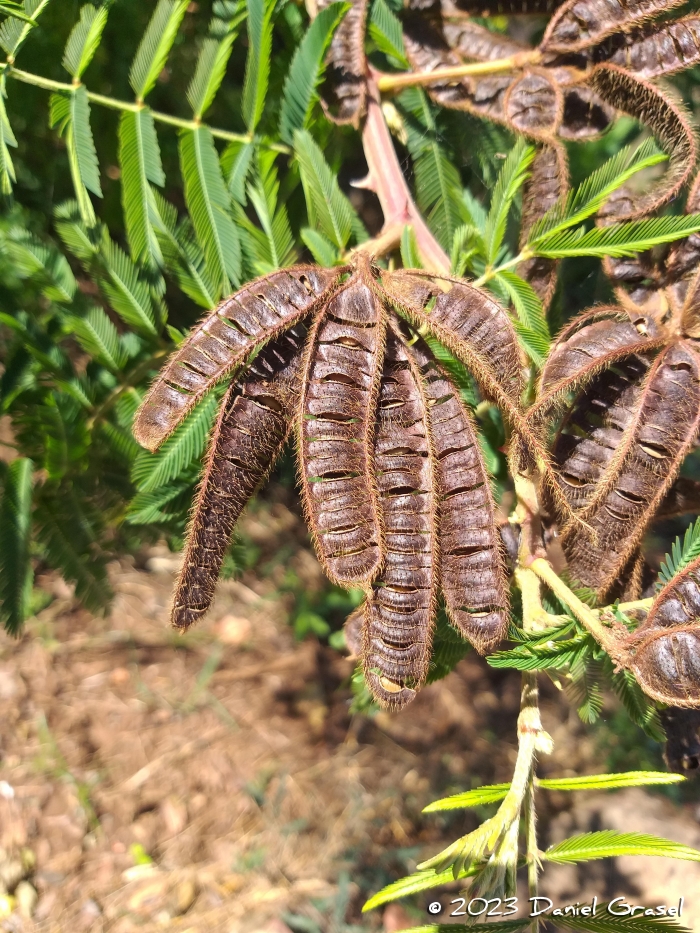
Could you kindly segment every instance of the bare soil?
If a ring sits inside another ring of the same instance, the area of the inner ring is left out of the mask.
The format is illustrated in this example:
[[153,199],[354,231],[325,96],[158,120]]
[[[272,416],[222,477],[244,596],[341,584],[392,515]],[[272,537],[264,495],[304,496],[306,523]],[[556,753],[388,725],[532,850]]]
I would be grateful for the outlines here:
[[[47,574],[38,583],[52,598],[18,640],[0,635],[0,799],[0,879],[13,870],[26,878],[14,901],[0,900],[0,930],[72,933],[150,931],[312,933],[398,928],[431,920],[425,911],[426,897],[370,915],[360,914],[366,896],[411,870],[420,859],[475,826],[485,813],[459,811],[440,818],[420,812],[434,798],[485,783],[509,781],[514,761],[520,678],[514,673],[495,671],[471,654],[449,678],[424,690],[412,706],[397,715],[350,716],[352,662],[312,638],[296,643],[288,621],[290,607],[277,575],[223,583],[210,618],[184,637],[167,627],[168,604],[178,559],[161,547],[146,555],[141,566],[126,560],[110,568],[116,598],[106,619],[80,610],[62,580]],[[597,795],[572,811],[572,795],[550,794],[542,801],[541,824],[545,841],[603,822],[635,823],[700,846],[695,803],[675,808],[665,800],[636,791],[632,795]],[[555,898],[619,893],[642,900],[662,890],[670,900],[686,894],[685,923],[700,931],[700,872],[695,864],[678,863],[682,872],[669,876],[665,861],[643,859],[636,864],[659,862],[647,883],[634,867],[554,874],[543,892]],[[555,743],[555,754],[541,763],[541,774],[573,775],[604,770],[594,731],[583,726],[553,686],[543,690],[543,717]],[[274,546],[283,537],[304,539],[296,517],[279,503],[246,519],[250,537]],[[291,559],[297,576],[312,588],[322,584],[312,553],[301,543]]]

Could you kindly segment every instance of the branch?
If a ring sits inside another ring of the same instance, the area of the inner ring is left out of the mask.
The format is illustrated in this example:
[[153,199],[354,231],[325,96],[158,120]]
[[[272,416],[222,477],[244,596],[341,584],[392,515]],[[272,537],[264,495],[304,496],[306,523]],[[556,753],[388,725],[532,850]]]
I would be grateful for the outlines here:
[[[429,229],[413,200],[394,148],[389,131],[382,113],[375,81],[369,76],[367,113],[362,133],[362,143],[369,171],[367,179],[357,185],[374,191],[378,196],[384,217],[384,226],[378,239],[370,243],[376,248],[376,243],[381,240],[383,250],[394,248],[400,241],[401,231],[406,224],[412,225],[415,234],[417,247],[426,269],[439,273],[450,273],[450,260]],[[365,244],[365,252],[369,244]]]
[[404,88],[416,86],[427,86],[438,83],[452,82],[463,77],[485,75],[520,69],[528,65],[538,64],[542,58],[539,50],[528,50],[509,57],[488,62],[478,62],[455,66],[436,69],[432,71],[391,74],[383,74],[377,78],[377,87],[380,92],[393,92]]

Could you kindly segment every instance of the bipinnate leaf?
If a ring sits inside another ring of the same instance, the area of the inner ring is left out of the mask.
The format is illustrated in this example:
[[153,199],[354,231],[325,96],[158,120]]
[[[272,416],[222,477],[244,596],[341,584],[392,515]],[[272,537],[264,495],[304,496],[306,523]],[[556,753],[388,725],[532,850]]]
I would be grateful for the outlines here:
[[304,130],[297,130],[294,134],[294,147],[300,170],[311,225],[318,223],[323,233],[341,250],[347,246],[353,231],[353,209],[345,195],[340,190],[336,175],[332,172],[325,159],[322,152],[310,134]]
[[376,908],[382,905],[419,892],[443,887],[463,878],[472,877],[481,869],[474,866],[467,871],[460,871],[455,878],[452,866],[445,870],[437,872],[431,869],[417,871],[386,886],[367,900],[361,909],[363,913]]
[[230,196],[224,184],[218,157],[211,132],[206,126],[200,126],[193,130],[183,129],[180,135],[179,153],[186,201],[198,239],[202,247],[212,279],[217,283],[217,298],[228,292],[231,284],[237,285],[241,277],[241,254],[238,234],[230,215]]
[[281,139],[289,144],[293,144],[293,137],[296,130],[305,128],[316,94],[316,87],[322,75],[323,59],[334,31],[341,19],[351,7],[351,3],[341,2],[334,2],[320,11],[309,27],[295,53],[285,80],[282,101],[279,126]]
[[16,179],[14,166],[7,146],[17,147],[17,142],[9,122],[5,105],[6,90],[4,73],[0,77],[0,196],[9,197],[12,193],[12,186]]
[[394,59],[399,66],[408,67],[403,42],[401,22],[384,0],[376,0],[372,3],[368,30],[369,34],[381,52]]
[[544,313],[542,302],[531,285],[517,274],[509,270],[506,270],[496,276],[496,281],[502,285],[511,297],[517,317],[513,324],[524,350],[537,366],[542,366],[548,355],[550,344],[549,330]]
[[271,274],[247,285],[208,314],[171,357],[145,397],[134,422],[134,434],[138,442],[150,450],[155,450],[175,429],[195,404],[221,379],[263,342],[272,338],[312,312],[335,284],[343,270],[324,270],[311,266],[299,266]]
[[6,630],[12,634],[18,634],[28,613],[33,579],[30,545],[31,527],[33,462],[29,459],[20,457],[11,462],[6,468],[1,478],[3,486],[0,502],[0,618]]
[[103,267],[103,272],[100,277],[100,283],[113,308],[126,323],[137,332],[149,336],[157,334],[157,320],[152,296],[149,285],[138,268],[116,243],[105,237],[101,245],[100,256]]
[[72,30],[66,45],[63,58],[63,67],[76,79],[80,79],[93,57],[99,45],[103,30],[106,24],[109,8],[108,3],[103,3],[96,8],[91,2],[81,8],[79,21]]
[[63,92],[52,94],[50,102],[50,124],[58,129],[60,135],[65,138],[68,152],[70,168],[76,196],[84,223],[89,227],[95,224],[95,215],[87,190],[102,198],[99,176],[99,166],[90,124],[90,107],[85,86],[79,85],[69,92]]
[[329,300],[324,314],[310,332],[309,349],[302,378],[302,401],[298,419],[299,441],[299,471],[305,513],[317,553],[329,578],[339,585],[366,586],[374,580],[382,566],[385,550],[374,461],[375,422],[386,335],[386,323],[379,300],[358,270]]
[[495,264],[502,246],[506,230],[506,223],[514,200],[528,177],[530,168],[537,152],[532,145],[528,145],[523,139],[519,139],[508,155],[499,174],[493,193],[490,211],[487,220],[484,236],[487,263]]
[[505,797],[510,787],[509,784],[488,785],[435,801],[423,808],[422,813],[436,812],[447,810],[458,809],[484,805],[500,801]]
[[672,546],[671,555],[667,554],[660,567],[658,586],[668,583],[677,575],[683,571],[700,556],[700,517],[695,523],[690,525],[686,530],[682,543],[678,536]]
[[315,261],[323,267],[330,267],[337,264],[339,260],[339,251],[335,246],[324,234],[317,230],[309,227],[305,227],[300,230],[300,235],[302,240],[311,253]]
[[[172,610],[172,623],[179,628],[186,628],[203,617],[211,602],[225,553],[229,545],[235,524],[249,499],[271,470],[281,451],[292,424],[301,366],[305,328],[297,326],[267,344],[244,375],[230,386],[224,397],[211,435],[208,453],[188,530],[182,569],[176,586]],[[175,439],[175,434],[162,450]]]
[[238,34],[239,27],[245,17],[245,11],[237,0],[219,0],[215,7],[215,15],[210,23],[207,36],[204,40],[199,54],[195,73],[187,91],[187,97],[196,119],[200,121],[211,105],[221,85],[231,53],[233,44]]
[[586,231],[581,227],[541,237],[536,243],[528,244],[528,249],[538,256],[555,259],[579,256],[591,256],[616,258],[632,256],[658,245],[687,237],[700,229],[700,214],[668,216],[596,228]]
[[151,183],[161,186],[165,185],[165,176],[162,167],[158,142],[153,118],[149,109],[144,107],[137,111],[124,111],[120,117],[119,134],[119,160],[121,168],[122,200],[127,233],[133,259],[152,268],[163,265],[163,257],[153,225],[153,195],[150,187]]
[[182,19],[188,7],[188,0],[158,0],[158,3],[139,46],[130,70],[130,83],[138,101],[142,101],[152,89],[166,62],[169,53],[174,42]]
[[275,8],[275,0],[247,0],[248,22],[248,36],[249,42],[242,101],[243,116],[250,133],[254,132],[261,118],[265,103],[269,79],[272,43],[273,15]]
[[574,863],[602,858],[627,855],[641,855],[658,856],[693,861],[700,861],[700,850],[653,835],[639,832],[626,833],[613,830],[584,833],[571,837],[548,848],[541,856],[544,860],[560,864]]
[[[597,907],[596,916],[577,916],[568,915],[556,918],[558,926],[567,929],[586,931],[590,933],[619,933],[624,930],[628,933],[692,933],[689,929],[670,916],[641,916],[637,913],[626,916],[614,916],[608,913],[606,903],[599,903]],[[622,906],[619,902],[615,906],[618,911]]]
[[203,253],[197,241],[189,218],[185,218],[178,224],[177,210],[156,191],[150,189],[153,197],[151,220],[163,257],[166,269],[175,276],[181,289],[198,304],[208,310],[216,304],[217,284],[210,274],[205,262]]
[[209,394],[178,427],[157,453],[141,451],[134,462],[132,470],[132,479],[139,492],[151,492],[178,478],[187,468],[200,459],[205,447],[206,439],[212,424],[219,400],[215,394]]
[[113,372],[120,372],[127,359],[124,348],[120,342],[119,335],[115,326],[102,308],[93,305],[84,317],[72,316],[71,321],[71,327],[78,341],[85,351],[93,358]]
[[0,26],[0,44],[9,57],[15,57],[21,46],[29,34],[38,17],[48,5],[49,0],[24,0],[21,10],[31,22],[15,17],[7,18]]
[[591,775],[586,775],[570,778],[538,779],[537,786],[544,789],[566,791],[612,789],[634,786],[649,786],[663,785],[681,782],[686,778],[682,775],[665,772],[645,771],[632,771],[632,772]]

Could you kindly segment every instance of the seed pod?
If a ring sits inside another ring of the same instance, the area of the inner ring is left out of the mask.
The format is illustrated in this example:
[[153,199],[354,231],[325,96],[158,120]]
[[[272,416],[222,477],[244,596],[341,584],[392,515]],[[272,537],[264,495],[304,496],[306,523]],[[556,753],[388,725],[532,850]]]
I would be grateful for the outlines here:
[[621,33],[610,38],[597,53],[606,61],[620,66],[639,77],[648,80],[668,75],[694,66],[700,62],[700,17],[690,16],[673,22],[659,24],[655,23],[629,33]]
[[491,61],[508,57],[528,51],[528,47],[500,33],[496,33],[475,23],[459,11],[459,17],[455,19],[443,9],[440,26],[442,34],[450,49],[463,59],[475,61]]
[[[561,145],[544,145],[537,153],[531,167],[531,174],[524,187],[520,246],[524,246],[532,229],[556,203],[565,197],[568,187],[568,168],[565,151]],[[546,310],[551,302],[557,282],[557,261],[536,257],[519,264],[517,272],[520,276],[530,283]]]
[[376,407],[385,342],[385,314],[379,300],[360,276],[356,275],[333,296],[311,336],[303,380],[299,454],[302,491],[307,519],[319,557],[331,580],[341,585],[366,585],[374,579],[382,564],[383,546],[373,455]]
[[563,118],[563,93],[554,77],[545,68],[527,68],[511,82],[504,96],[503,104],[505,119],[515,131],[540,140],[550,140],[557,132]]
[[428,429],[426,401],[418,373],[406,350],[393,335],[389,335],[379,398],[375,462],[386,545],[386,555],[379,581],[375,582],[366,603],[362,652],[366,684],[378,702],[391,709],[398,709],[411,700],[426,677],[429,668],[437,586],[436,503],[434,464]]
[[423,342],[419,340],[411,349],[421,372],[429,407],[430,428],[435,456],[439,496],[439,540],[441,581],[449,619],[483,655],[494,649],[507,633],[509,601],[505,568],[488,473],[485,468],[472,418],[457,389],[432,356]]
[[640,315],[634,322],[617,306],[601,306],[574,319],[559,335],[542,371],[536,403],[530,410],[528,417],[534,424],[541,424],[548,416],[568,391],[581,389],[603,370],[620,361],[638,354],[651,351],[662,345],[652,321]]
[[[541,14],[549,14],[559,6],[564,0],[442,0],[442,11],[444,16],[454,15],[457,11],[472,17],[479,17]],[[408,2],[409,8],[414,8],[413,2]]]
[[683,4],[684,0],[624,0],[620,2],[612,3],[601,0],[569,0],[559,8],[550,21],[541,44],[542,50],[549,52],[570,53],[590,48],[599,44],[608,36],[650,19]]
[[212,433],[209,451],[187,534],[183,565],[175,590],[171,621],[176,627],[185,628],[202,618],[212,601],[222,562],[236,523],[249,499],[268,475],[281,451],[291,427],[301,367],[304,327],[294,327],[266,346],[242,378],[231,384],[224,398]]
[[[570,527],[563,529],[561,540],[573,576],[586,585],[595,588],[601,601],[606,599],[635,555],[643,536],[663,501],[696,437],[700,423],[700,358],[681,342],[661,352],[650,366],[644,379],[626,384],[612,404],[610,396],[616,389],[614,372],[605,373],[601,380],[607,379],[608,394],[596,399],[585,397],[576,407],[581,435],[560,436],[555,455],[579,516],[589,524],[592,533],[587,535]],[[586,403],[590,406],[587,416],[581,410]]]
[[166,363],[144,399],[135,418],[133,432],[138,443],[152,451],[156,450],[214,384],[229,373],[261,343],[276,336],[317,309],[339,279],[343,269],[324,270],[314,266],[297,266],[268,275],[247,285],[207,315]]
[[604,101],[590,88],[584,85],[577,86],[563,88],[564,99],[562,120],[559,129],[559,135],[562,139],[580,141],[593,140],[609,128],[615,117],[615,108]]
[[[367,100],[367,69],[364,48],[368,0],[352,0],[352,5],[335,30],[328,53],[325,79],[322,89],[322,103],[326,114],[335,124],[351,124],[357,129],[366,110]],[[328,5],[329,0],[323,0],[318,5],[321,10]]]
[[700,707],[700,557],[663,587],[656,599],[645,622],[631,635],[624,663],[632,672],[645,693],[655,699],[676,707]]
[[655,185],[647,194],[636,197],[625,214],[618,214],[618,219],[625,220],[641,217],[655,211],[667,203],[676,195],[692,174],[697,156],[697,146],[691,122],[683,106],[672,99],[668,91],[662,91],[654,85],[632,76],[616,65],[601,64],[594,67],[586,82],[600,97],[611,105],[637,119],[650,130],[658,140],[663,151],[669,155],[669,165],[663,183]]

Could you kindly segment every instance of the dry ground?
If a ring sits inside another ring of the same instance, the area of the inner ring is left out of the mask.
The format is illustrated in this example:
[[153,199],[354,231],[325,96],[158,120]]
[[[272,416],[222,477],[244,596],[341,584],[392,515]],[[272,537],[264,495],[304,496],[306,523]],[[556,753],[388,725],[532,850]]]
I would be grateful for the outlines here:
[[[16,870],[29,878],[20,893],[35,910],[31,921],[15,910],[0,926],[15,933],[72,931],[226,933],[347,933],[427,922],[426,901],[362,917],[359,910],[368,894],[411,869],[421,857],[475,826],[484,813],[423,817],[420,810],[433,798],[483,783],[509,780],[512,768],[519,685],[517,674],[490,670],[482,660],[470,655],[448,679],[425,690],[411,707],[397,715],[349,716],[351,662],[311,638],[296,644],[288,623],[289,605],[274,577],[223,583],[209,621],[183,638],[167,628],[167,612],[176,560],[157,548],[140,568],[130,561],[111,567],[116,597],[108,618],[94,617],[77,607],[64,583],[48,575],[39,582],[54,597],[18,640],[0,636],[0,782],[0,844],[9,858],[0,872]],[[700,931],[700,870],[692,864],[629,859],[600,863],[584,873],[563,870],[547,876],[542,890],[557,899],[620,893],[634,899],[686,896],[686,921]],[[695,803],[676,809],[664,799],[634,791],[586,798],[571,811],[571,796],[550,794],[543,802],[542,829],[550,839],[589,827],[646,828],[700,846]],[[544,691],[544,720],[557,745],[553,758],[542,762],[542,773],[564,775],[603,770],[593,731],[584,727],[552,688]],[[279,503],[249,519],[249,535],[274,542],[296,532],[296,518]],[[312,587],[320,585],[318,566],[302,545],[292,559],[296,573]]]

